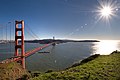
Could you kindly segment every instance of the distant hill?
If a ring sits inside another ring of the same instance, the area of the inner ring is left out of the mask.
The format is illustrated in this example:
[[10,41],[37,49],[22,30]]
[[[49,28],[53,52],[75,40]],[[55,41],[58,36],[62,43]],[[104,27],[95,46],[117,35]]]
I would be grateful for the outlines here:
[[78,40],[80,41],[72,40],[64,40],[56,39],[58,40],[48,39],[44,39],[42,40],[26,40],[24,41],[30,43],[34,43],[47,44],[53,42],[61,43],[72,42],[99,42],[101,41],[95,40]]
[[76,42],[101,42],[97,40],[81,40],[79,41],[73,41]]

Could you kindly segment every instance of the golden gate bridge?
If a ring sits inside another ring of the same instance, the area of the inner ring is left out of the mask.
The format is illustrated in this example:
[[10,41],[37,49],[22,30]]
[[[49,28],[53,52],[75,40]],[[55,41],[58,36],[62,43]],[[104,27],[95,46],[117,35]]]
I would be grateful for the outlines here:
[[[25,25],[24,27],[24,21],[22,20],[20,21],[15,21],[15,49],[14,56],[6,59],[0,62],[0,63],[4,63],[2,64],[7,63],[14,62],[14,61],[18,62],[23,66],[21,67],[25,68],[25,58],[35,53],[36,52],[41,50],[51,45],[55,45],[57,43],[53,42],[50,43],[46,44],[45,44],[42,46],[36,48],[28,51],[26,52],[25,53],[25,48],[24,37],[25,37],[24,33],[24,29]],[[11,36],[11,33],[10,34]],[[7,37],[7,34],[6,35]]]

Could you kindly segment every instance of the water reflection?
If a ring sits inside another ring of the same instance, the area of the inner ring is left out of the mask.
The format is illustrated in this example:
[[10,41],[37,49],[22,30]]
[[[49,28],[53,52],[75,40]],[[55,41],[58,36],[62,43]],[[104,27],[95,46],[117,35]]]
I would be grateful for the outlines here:
[[95,54],[107,55],[116,50],[120,50],[119,41],[120,43],[120,41],[114,40],[101,40],[100,42],[96,43],[95,44],[93,47],[94,52],[92,53]]

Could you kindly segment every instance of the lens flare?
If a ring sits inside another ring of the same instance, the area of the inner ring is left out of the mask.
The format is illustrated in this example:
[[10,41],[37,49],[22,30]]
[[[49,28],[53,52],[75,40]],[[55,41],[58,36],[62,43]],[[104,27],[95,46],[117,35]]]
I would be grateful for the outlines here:
[[108,21],[110,19],[114,16],[118,16],[116,14],[118,10],[119,6],[118,2],[115,0],[98,0],[100,6],[98,7],[97,11],[99,18],[98,20],[104,19]]
[[112,11],[111,7],[107,6],[109,7],[103,7],[105,8],[101,9],[101,15],[105,17],[107,17],[111,16],[113,11]]

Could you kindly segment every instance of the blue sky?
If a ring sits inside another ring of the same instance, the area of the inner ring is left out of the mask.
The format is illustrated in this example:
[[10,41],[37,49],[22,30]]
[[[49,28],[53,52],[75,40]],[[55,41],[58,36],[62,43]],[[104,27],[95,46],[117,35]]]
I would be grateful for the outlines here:
[[[97,21],[99,17],[97,12],[95,12],[98,8],[100,5],[98,2],[98,0],[0,0],[0,25],[6,25],[6,23],[9,27],[11,25],[7,23],[11,21],[12,26],[14,27],[14,20],[24,20],[25,22],[25,27],[30,27],[31,29],[40,39],[51,38],[54,36],[57,38],[62,39],[108,39],[120,39],[119,35],[120,33],[120,16],[119,7],[120,7],[119,5],[115,14],[118,16],[112,16],[112,18],[110,20],[109,24],[103,19],[96,22]],[[33,38],[29,36],[26,30],[25,31],[26,35],[26,39],[31,39]],[[115,0],[119,3],[120,1],[120,0]],[[108,1],[110,0],[106,0]]]

